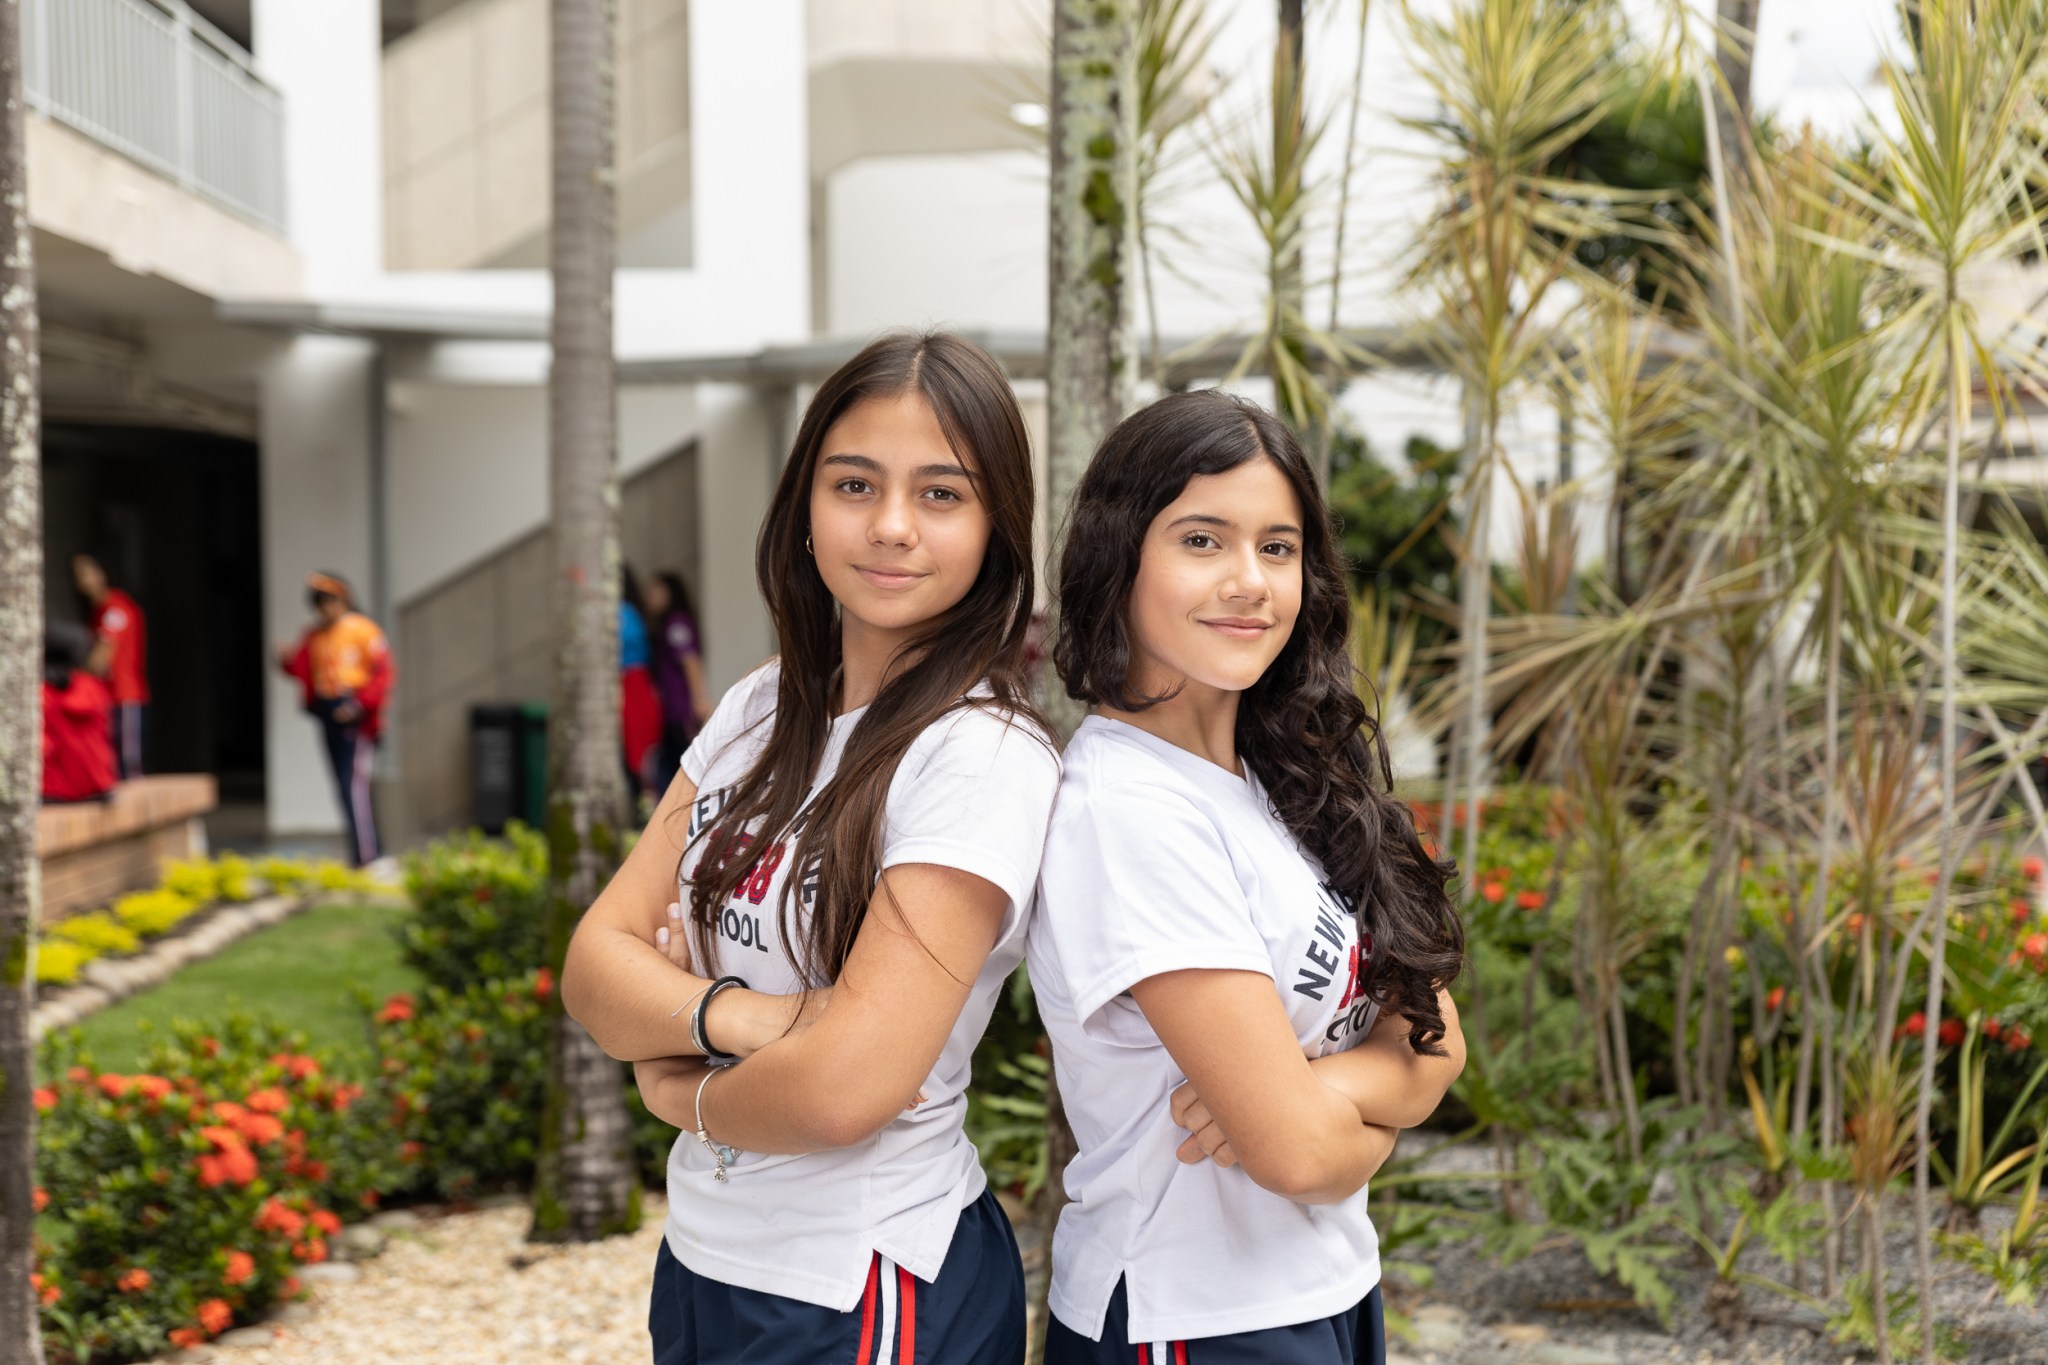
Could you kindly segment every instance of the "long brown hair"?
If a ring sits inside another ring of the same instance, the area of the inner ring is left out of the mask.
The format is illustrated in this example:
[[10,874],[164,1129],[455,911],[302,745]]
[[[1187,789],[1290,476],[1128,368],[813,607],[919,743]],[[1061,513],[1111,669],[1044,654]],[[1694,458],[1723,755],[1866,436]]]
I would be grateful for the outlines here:
[[[717,917],[752,870],[755,854],[782,841],[795,858],[775,913],[790,961],[807,988],[836,980],[866,913],[879,870],[886,797],[902,757],[921,733],[952,711],[978,706],[1043,728],[1025,685],[1025,637],[1034,598],[1032,527],[1035,498],[1027,432],[1007,377],[987,351],[947,332],[898,332],[870,343],[821,384],[804,415],[757,541],[756,578],[777,630],[780,667],[771,733],[760,755],[698,836],[706,850],[690,881],[690,911],[696,959],[717,962]],[[839,609],[807,551],[811,486],[825,436],[839,419],[861,403],[915,391],[929,404],[954,452],[973,467],[976,493],[991,519],[991,533],[976,580],[962,600],[919,630],[854,728],[833,778],[806,805],[803,800],[824,753],[840,676]],[[816,886],[807,923],[799,923],[794,887]],[[755,838],[739,837],[758,822]]]
[[1350,598],[1328,506],[1295,438],[1271,412],[1218,390],[1173,394],[1126,418],[1104,439],[1076,490],[1061,557],[1055,663],[1070,697],[1138,712],[1168,698],[1132,694],[1129,604],[1147,531],[1155,517],[1197,476],[1220,474],[1262,457],[1278,468],[1294,489],[1304,512],[1301,611],[1280,654],[1240,699],[1235,732],[1236,750],[1264,786],[1277,815],[1322,869],[1330,887],[1352,902],[1360,935],[1371,935],[1372,969],[1365,986],[1368,998],[1410,1020],[1413,1051],[1441,1055],[1445,1027],[1435,993],[1460,971],[1464,953],[1463,927],[1444,887],[1456,869],[1425,850],[1408,807],[1392,795],[1391,767],[1378,719],[1359,697],[1348,643]]

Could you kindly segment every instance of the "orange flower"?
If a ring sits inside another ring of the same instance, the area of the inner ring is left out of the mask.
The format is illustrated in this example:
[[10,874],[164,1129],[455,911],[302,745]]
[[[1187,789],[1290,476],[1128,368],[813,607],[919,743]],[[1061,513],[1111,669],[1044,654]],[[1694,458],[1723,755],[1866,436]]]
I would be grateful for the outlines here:
[[2022,875],[2029,880],[2040,881],[2048,868],[2041,857],[2031,855],[2022,860],[2021,867]]
[[217,1125],[213,1125],[200,1128],[200,1135],[220,1151],[246,1150],[246,1141],[242,1134],[235,1128]]
[[235,1124],[245,1117],[248,1111],[241,1105],[230,1101],[216,1101],[211,1107],[212,1114],[220,1123]]
[[2027,937],[2022,944],[2022,950],[2026,956],[2040,962],[2044,957],[2048,957],[2048,932],[2035,932]]
[[338,1217],[328,1210],[315,1208],[310,1214],[310,1222],[326,1236],[334,1236],[340,1233],[342,1225]]
[[256,1159],[245,1147],[239,1146],[223,1152],[199,1157],[196,1163],[201,1184],[211,1189],[227,1182],[245,1186],[254,1181],[260,1172]]
[[534,988],[535,999],[546,1000],[550,995],[554,987],[554,976],[550,967],[542,966],[537,973]]
[[380,1022],[389,1023],[406,1021],[414,1018],[414,1003],[411,995],[402,993],[394,995],[388,999],[378,1016]]
[[331,1103],[335,1112],[345,1112],[356,1099],[360,1098],[364,1091],[362,1085],[352,1084],[337,1086],[331,1097]]
[[85,1084],[92,1080],[92,1073],[82,1066],[72,1066],[67,1071],[67,1078],[74,1084]]
[[1775,1013],[1780,1009],[1784,1002],[1786,995],[1786,988],[1781,985],[1773,988],[1767,995],[1765,1004],[1768,1012]]
[[47,1087],[35,1089],[32,1094],[32,1101],[37,1111],[46,1113],[53,1109],[58,1101],[55,1091]]
[[233,1323],[233,1310],[225,1300],[215,1298],[203,1302],[196,1311],[200,1327],[211,1335],[217,1335],[226,1330]]
[[281,1284],[279,1292],[281,1297],[289,1300],[297,1297],[302,1291],[301,1281],[295,1276],[287,1276]]
[[32,1193],[32,1202],[34,1211],[40,1213],[46,1210],[50,1202],[48,1193],[44,1188],[36,1187]]
[[309,1264],[318,1264],[327,1260],[327,1249],[324,1240],[317,1238],[310,1238],[295,1245],[292,1249],[293,1256],[300,1261]]
[[1515,900],[1518,907],[1526,911],[1535,911],[1540,910],[1546,905],[1546,899],[1543,893],[1532,889],[1519,892]]
[[117,1282],[117,1288],[124,1293],[137,1293],[147,1290],[153,1282],[150,1271],[137,1266],[124,1273]]
[[135,1090],[151,1101],[160,1101],[173,1093],[175,1087],[171,1081],[161,1076],[144,1074],[131,1078]]
[[128,1090],[130,1078],[118,1074],[108,1073],[100,1075],[97,1079],[97,1084],[104,1095],[111,1099],[123,1098]]
[[1506,889],[1503,883],[1496,881],[1488,881],[1482,885],[1481,894],[1485,900],[1492,904],[1499,904],[1505,895]]
[[62,1299],[62,1291],[58,1285],[46,1281],[44,1276],[38,1273],[31,1273],[29,1277],[31,1287],[36,1293],[41,1303],[46,1306],[54,1305]]
[[219,1050],[219,1042],[211,1036],[202,1036],[197,1042],[198,1049],[205,1056],[209,1058],[217,1057]]
[[280,1114],[290,1105],[289,1097],[281,1088],[271,1087],[254,1092],[248,1096],[246,1103],[251,1110],[265,1114]]
[[241,1285],[255,1276],[256,1269],[253,1257],[241,1250],[231,1249],[227,1252],[226,1265],[223,1277],[224,1283],[231,1287]]
[[255,1228],[260,1231],[281,1233],[288,1239],[296,1239],[301,1233],[305,1225],[304,1217],[272,1196],[261,1206],[254,1221]]
[[299,1054],[279,1053],[273,1055],[269,1060],[272,1065],[279,1066],[294,1079],[303,1080],[317,1076],[320,1071],[318,1061],[310,1056]]
[[207,1338],[199,1329],[191,1327],[182,1327],[171,1330],[168,1335],[171,1344],[184,1349],[194,1348],[203,1344]]
[[249,1115],[237,1126],[237,1130],[250,1142],[263,1145],[275,1142],[283,1137],[285,1130],[281,1121],[270,1114],[257,1113]]

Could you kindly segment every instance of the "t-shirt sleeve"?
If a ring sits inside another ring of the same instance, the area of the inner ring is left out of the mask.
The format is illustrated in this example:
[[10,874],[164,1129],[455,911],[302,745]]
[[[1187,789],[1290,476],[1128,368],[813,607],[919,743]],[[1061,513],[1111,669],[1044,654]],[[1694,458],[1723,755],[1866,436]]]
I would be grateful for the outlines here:
[[703,728],[692,741],[682,758],[681,769],[700,788],[711,765],[721,752],[750,728],[754,717],[763,709],[755,705],[756,696],[765,688],[769,691],[768,701],[772,702],[777,675],[776,667],[771,663],[755,670],[726,691]]
[[1010,901],[999,941],[1007,941],[1021,929],[1032,895],[1059,775],[1059,763],[1050,741],[1032,723],[976,708],[943,719],[909,748],[891,784],[885,819],[881,867],[920,863],[951,867],[979,876],[1003,891]]
[[1194,969],[1243,970],[1273,976],[1274,966],[1216,826],[1184,796],[1151,784],[1119,784],[1092,793],[1077,806],[1061,809],[1049,835],[1041,871],[1041,900],[1036,931],[1049,935],[1067,979],[1064,985],[1084,1028],[1101,1009],[1136,983],[1167,972]]

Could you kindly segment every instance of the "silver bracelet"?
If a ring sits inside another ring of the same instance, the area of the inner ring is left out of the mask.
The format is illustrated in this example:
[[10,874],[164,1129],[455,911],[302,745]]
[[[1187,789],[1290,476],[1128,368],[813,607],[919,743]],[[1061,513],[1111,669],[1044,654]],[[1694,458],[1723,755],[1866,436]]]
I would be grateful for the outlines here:
[[739,1148],[714,1143],[706,1133],[702,1111],[702,1096],[709,1081],[717,1072],[715,1068],[707,1072],[700,1082],[695,1098],[696,1138],[711,1155],[715,1162],[714,1179],[722,1184],[728,1180],[727,1169],[742,1154]]
[[681,1006],[671,1012],[668,1018],[673,1019],[687,1010],[709,989],[712,983],[707,981],[704,987],[694,994]]

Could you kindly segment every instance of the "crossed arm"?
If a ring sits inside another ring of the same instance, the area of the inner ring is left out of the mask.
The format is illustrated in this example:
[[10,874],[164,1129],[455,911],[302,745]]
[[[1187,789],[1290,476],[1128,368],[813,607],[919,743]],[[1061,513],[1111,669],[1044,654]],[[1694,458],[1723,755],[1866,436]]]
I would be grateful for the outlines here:
[[1446,1024],[1445,1058],[1416,1055],[1408,1045],[1409,1023],[1402,1015],[1384,1015],[1361,1045],[1314,1061],[1304,1057],[1270,978],[1253,972],[1192,970],[1163,974],[1133,986],[1132,994],[1187,1080],[1171,1099],[1174,1121],[1190,1133],[1178,1152],[1184,1163],[1212,1159],[1222,1166],[1240,1165],[1260,1187],[1304,1203],[1341,1202],[1364,1185],[1392,1153],[1399,1129],[1416,1125],[1433,1111],[1463,1067],[1464,1043],[1448,993],[1439,993]]
[[[905,864],[885,871],[840,976],[829,991],[802,998],[731,989],[719,993],[706,1012],[705,1033],[713,1046],[744,1058],[702,1087],[704,1128],[718,1142],[758,1153],[799,1153],[854,1145],[881,1129],[914,1100],[938,1058],[996,940],[1008,902],[1005,892],[979,876],[937,865]],[[681,936],[685,921],[666,916],[696,788],[680,773],[625,864],[586,914],[570,945],[562,982],[564,1006],[611,1056],[631,1062],[649,1110],[689,1132],[698,1129],[697,1092],[709,1073],[689,1035],[688,1003],[710,983],[656,944],[660,929]]]

